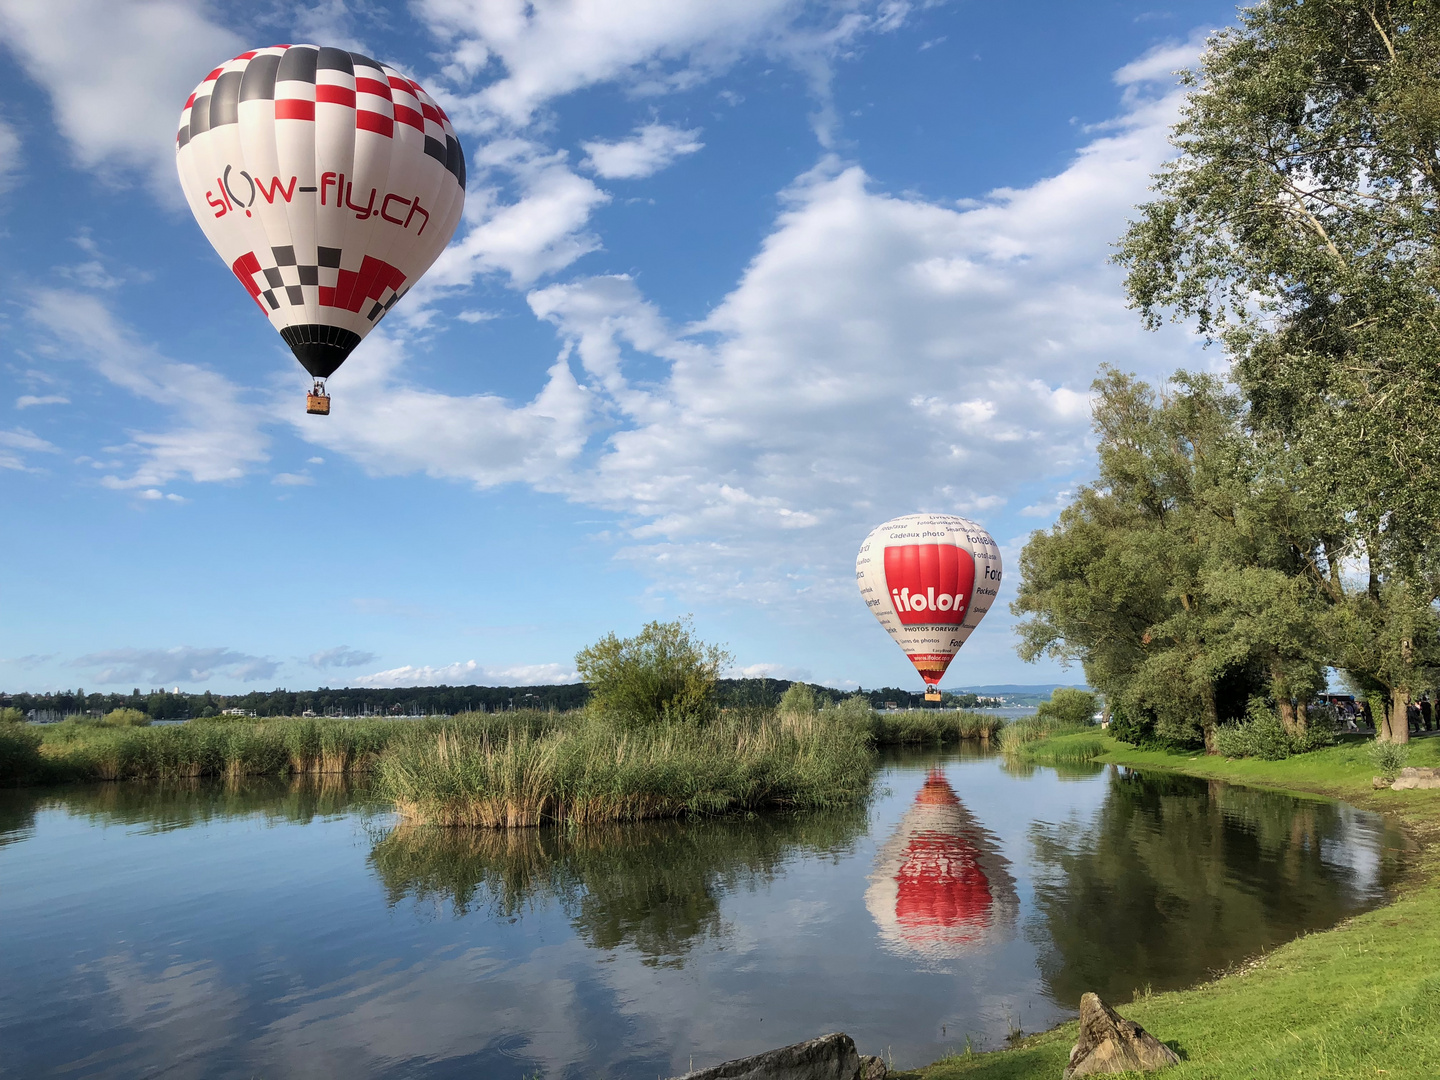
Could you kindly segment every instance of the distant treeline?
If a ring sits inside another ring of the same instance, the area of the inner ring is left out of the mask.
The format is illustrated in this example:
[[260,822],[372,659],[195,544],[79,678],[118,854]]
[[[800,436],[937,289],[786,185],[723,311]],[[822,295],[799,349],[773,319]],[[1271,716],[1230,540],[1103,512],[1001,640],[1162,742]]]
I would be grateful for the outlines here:
[[[215,716],[233,708],[255,716],[344,715],[453,715],[466,712],[532,709],[566,711],[584,706],[590,693],[583,683],[517,687],[447,686],[403,688],[349,688],[291,691],[280,689],[236,695],[133,690],[130,694],[73,692],[0,694],[0,707],[15,707],[36,719],[55,720],[74,714],[102,715],[119,708],[136,709],[157,720]],[[775,706],[793,682],[787,679],[720,679],[717,691],[720,707]],[[877,709],[892,703],[902,708],[921,708],[924,695],[897,688],[859,689],[854,694],[809,683],[818,700],[833,704],[852,696],[864,697]],[[971,694],[944,694],[942,707],[972,708],[998,702]]]

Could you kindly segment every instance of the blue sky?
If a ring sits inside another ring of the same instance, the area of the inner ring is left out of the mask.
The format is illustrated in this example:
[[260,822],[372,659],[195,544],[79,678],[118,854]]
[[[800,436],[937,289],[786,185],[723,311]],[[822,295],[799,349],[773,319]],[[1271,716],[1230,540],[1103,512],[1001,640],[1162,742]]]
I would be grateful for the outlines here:
[[[729,644],[739,672],[855,686],[920,684],[854,591],[853,554],[873,525],[904,512],[962,512],[989,527],[1008,559],[1003,601],[1014,597],[1019,549],[1092,471],[1086,389],[1102,361],[1152,377],[1214,362],[1182,328],[1143,332],[1106,258],[1158,164],[1181,99],[1171,72],[1191,62],[1205,31],[1235,18],[1230,5],[744,0],[434,0],[216,5],[169,0],[0,0],[0,275],[0,506],[0,689],[251,688],[561,681],[573,677],[573,653],[603,634],[690,612],[702,637]],[[304,415],[305,374],[207,243],[184,205],[172,163],[175,122],[188,91],[215,65],[248,47],[304,41],[353,48],[403,69],[442,102],[460,132],[470,165],[465,219],[443,257],[331,381],[333,416]],[[1020,662],[1002,602],[956,658],[946,685],[1079,680],[1080,672]]]

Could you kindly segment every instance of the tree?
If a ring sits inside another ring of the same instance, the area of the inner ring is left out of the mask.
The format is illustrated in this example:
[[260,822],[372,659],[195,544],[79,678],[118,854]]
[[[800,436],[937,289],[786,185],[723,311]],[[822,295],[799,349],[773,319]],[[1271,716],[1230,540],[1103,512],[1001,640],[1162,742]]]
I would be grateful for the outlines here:
[[613,632],[575,656],[578,672],[591,691],[595,711],[627,727],[670,721],[704,723],[714,716],[716,684],[720,671],[734,660],[723,648],[699,641],[688,618],[668,622],[651,621],[633,638],[619,639]]
[[1131,717],[1151,717],[1159,735],[1179,742],[1198,738],[1214,753],[1217,723],[1243,714],[1250,693],[1271,695],[1292,734],[1304,733],[1304,704],[1323,684],[1327,577],[1316,558],[1318,541],[1281,480],[1269,473],[1247,426],[1243,403],[1211,377],[1179,373],[1172,391],[1162,398],[1144,383],[1108,368],[1094,385],[1099,478],[1081,490],[1050,531],[1033,533],[1021,556],[1022,584],[1011,610],[1022,616],[1020,654],[1029,661],[1043,654],[1084,664],[1087,681]]
[[[1423,0],[1269,0],[1242,11],[1241,25],[1212,35],[1198,71],[1186,76],[1193,90],[1172,139],[1180,154],[1156,177],[1155,192],[1119,245],[1130,297],[1153,327],[1166,310],[1224,343],[1261,447],[1293,479],[1296,503],[1321,520],[1315,564],[1328,580],[1327,601],[1344,609],[1339,660],[1357,683],[1383,692],[1390,701],[1389,716],[1377,719],[1382,737],[1405,740],[1407,702],[1435,667],[1433,616],[1440,580],[1430,568],[1440,508],[1440,364],[1440,256],[1440,8]],[[1341,568],[1347,559],[1365,565],[1363,588],[1349,588]]]

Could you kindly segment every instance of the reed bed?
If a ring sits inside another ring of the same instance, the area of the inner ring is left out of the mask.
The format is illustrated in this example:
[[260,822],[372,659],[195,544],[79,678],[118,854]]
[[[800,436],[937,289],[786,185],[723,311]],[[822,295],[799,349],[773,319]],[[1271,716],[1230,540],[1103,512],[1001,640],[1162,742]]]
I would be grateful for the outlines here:
[[[999,735],[999,750],[1007,756],[1020,756],[1039,761],[1045,755],[1079,755],[1089,753],[1088,757],[1068,756],[1067,763],[1086,762],[1102,755],[1104,748],[1098,740],[1076,743],[1060,743],[1053,747],[1036,745],[1065,734],[1095,733],[1092,724],[1078,724],[1043,716],[1027,716],[1006,725]],[[1070,750],[1071,745],[1082,749]]]
[[517,728],[483,733],[478,739],[454,727],[420,733],[396,743],[379,761],[376,780],[406,822],[443,826],[526,827],[554,821],[580,825],[756,810],[769,807],[822,808],[852,803],[866,795],[874,769],[867,733],[855,725],[812,716],[740,711],[727,713],[705,726],[678,723],[624,731],[594,716],[579,714],[570,723],[545,732]]
[[41,729],[40,753],[46,780],[169,780],[220,777],[362,774],[372,772],[385,749],[405,738],[446,730],[465,738],[481,738],[509,730],[537,733],[554,729],[560,722],[556,714],[537,712],[466,714],[451,718],[427,718],[422,720],[297,718],[198,720],[182,725],[120,727],[68,722]]
[[970,711],[915,710],[892,712],[872,712],[870,722],[871,738],[878,745],[948,744],[971,739],[989,740],[1007,724],[1003,718]]

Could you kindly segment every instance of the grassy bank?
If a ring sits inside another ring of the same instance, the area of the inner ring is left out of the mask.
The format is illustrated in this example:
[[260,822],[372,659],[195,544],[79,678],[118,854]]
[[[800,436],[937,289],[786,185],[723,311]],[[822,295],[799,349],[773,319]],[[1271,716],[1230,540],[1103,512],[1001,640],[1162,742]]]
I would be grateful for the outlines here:
[[[1421,845],[1412,874],[1391,905],[1346,921],[1332,930],[1305,936],[1246,964],[1230,975],[1191,989],[1111,1003],[1163,1040],[1178,1046],[1184,1061],[1162,1075],[1173,1079],[1427,1077],[1440,1075],[1440,849],[1440,790],[1391,792],[1372,790],[1373,767],[1364,744],[1351,743],[1279,761],[1238,760],[1138,750],[1092,731],[1031,740],[1027,752],[1063,755],[1081,743],[1097,743],[1102,751],[1093,760],[1341,798],[1351,804],[1393,815]],[[902,1076],[927,1080],[1054,1080],[1063,1069],[1076,1036],[1075,1024],[1021,1040],[1013,1049],[985,1054],[959,1054]],[[1440,765],[1440,740],[1427,740],[1412,747],[1410,765]]]
[[867,734],[860,725],[832,722],[820,714],[801,716],[735,710],[702,727],[683,724],[621,730],[581,713],[556,730],[492,732],[477,740],[450,729],[397,743],[379,762],[377,781],[407,821],[448,826],[526,826],[554,820],[585,824],[752,810],[770,807],[818,808],[853,802],[866,794],[874,768]]

